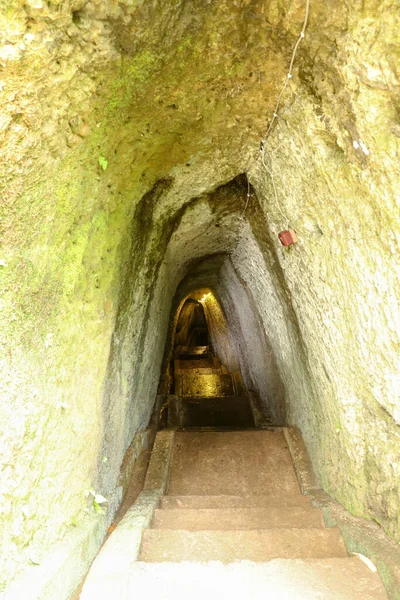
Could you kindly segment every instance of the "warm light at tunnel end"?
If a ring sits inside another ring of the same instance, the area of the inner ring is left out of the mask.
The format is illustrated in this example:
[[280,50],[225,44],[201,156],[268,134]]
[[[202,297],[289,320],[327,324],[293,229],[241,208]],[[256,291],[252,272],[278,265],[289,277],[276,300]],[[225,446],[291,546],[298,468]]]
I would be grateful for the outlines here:
[[212,292],[209,292],[205,294],[199,299],[199,302],[203,304],[205,302],[209,299],[211,300],[213,296]]

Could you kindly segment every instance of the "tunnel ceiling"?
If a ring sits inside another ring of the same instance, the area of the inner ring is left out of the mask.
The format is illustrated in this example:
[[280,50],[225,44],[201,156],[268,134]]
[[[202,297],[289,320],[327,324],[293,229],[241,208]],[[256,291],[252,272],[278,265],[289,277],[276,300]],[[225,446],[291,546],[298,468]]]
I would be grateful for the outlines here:
[[[246,381],[261,396],[276,418],[300,426],[322,486],[354,513],[375,519],[392,536],[400,540],[398,447],[400,439],[398,280],[400,115],[399,93],[400,23],[397,3],[392,0],[310,0],[310,18],[278,116],[266,141],[263,161],[258,150],[273,114],[304,19],[306,2],[298,0],[88,0],[6,0],[0,16],[1,188],[0,219],[3,240],[0,257],[2,345],[1,419],[8,426],[3,436],[2,471],[5,556],[1,571],[4,582],[23,569],[32,554],[40,556],[76,523],[83,523],[87,489],[94,487],[117,498],[120,463],[134,436],[148,424],[154,402],[173,308],[196,286],[213,288],[239,349],[237,359]],[[291,226],[300,240],[292,248],[282,248],[277,235]]]

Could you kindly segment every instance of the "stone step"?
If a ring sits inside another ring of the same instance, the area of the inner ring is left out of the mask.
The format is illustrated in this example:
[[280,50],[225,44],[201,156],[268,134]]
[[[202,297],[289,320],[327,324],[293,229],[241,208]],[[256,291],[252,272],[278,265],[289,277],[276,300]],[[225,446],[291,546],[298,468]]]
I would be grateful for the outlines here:
[[[387,600],[387,595],[377,574],[372,572],[357,558],[332,558],[315,560],[273,560],[267,563],[239,562],[228,564],[217,562],[203,564],[191,562],[179,563],[148,563],[138,562],[133,564],[126,581],[115,581],[113,597],[130,598],[142,597],[157,598],[164,600],[196,600],[229,598],[233,600],[247,598],[254,600],[357,600]],[[118,596],[120,583],[124,595]]]
[[[212,367],[208,364],[200,364],[193,366],[186,365],[183,361],[180,363],[180,367],[178,373],[175,372],[176,376],[177,374],[186,375],[188,372],[192,375],[222,375],[221,369],[217,369],[214,367]],[[200,362],[199,360],[195,362]]]
[[179,349],[177,356],[185,356],[187,357],[207,355],[209,352],[209,346],[181,346]]
[[[250,431],[254,431],[254,426],[244,428],[241,426],[232,425],[230,426],[224,426],[221,425],[217,426],[209,426],[187,427],[182,427],[179,431],[185,432],[208,433],[213,432],[224,433],[237,432]],[[276,431],[277,429],[276,427],[268,427],[268,431]],[[263,427],[263,432],[267,429]],[[221,492],[219,493],[223,494],[226,492]]]
[[207,426],[211,427],[226,426],[245,428],[254,426],[254,420],[251,411],[249,402],[247,396],[224,396],[226,397],[185,398],[181,398],[180,402],[181,410],[181,427],[202,427]]
[[239,496],[229,495],[207,496],[163,496],[160,501],[160,508],[165,509],[198,509],[229,508],[253,508],[293,506],[311,506],[310,497],[298,494],[296,495],[272,496]]
[[266,508],[187,509],[183,511],[179,509],[156,509],[151,527],[157,529],[176,529],[192,531],[211,530],[256,530],[276,528],[295,528],[299,529],[308,528],[321,528],[325,526],[321,510],[309,507],[270,507]]
[[[233,384],[231,375],[218,373],[210,374],[196,374],[189,371],[182,371],[181,374],[175,376],[175,394],[179,396],[190,397],[203,397],[230,396],[234,395]],[[219,368],[215,364],[214,368]]]
[[216,368],[209,365],[206,366],[200,365],[193,367],[182,367],[181,365],[180,372],[181,375],[189,375],[192,377],[202,375],[212,375],[219,376],[223,374],[221,368]]
[[198,531],[151,529],[145,530],[142,541],[139,559],[146,562],[215,561],[231,562],[239,560],[246,560],[263,562],[278,558],[321,558],[346,557],[347,555],[339,528],[325,529],[295,529],[252,530],[244,531]]
[[[213,364],[207,359],[187,360],[179,360],[175,361],[176,365],[175,368],[179,368],[177,369],[181,371],[196,369],[200,370],[207,369],[214,369]],[[218,369],[217,372],[220,372],[220,369]]]
[[294,495],[300,492],[291,456],[282,432],[255,430],[250,431],[214,432],[195,433],[191,432],[176,432],[174,440],[174,446],[167,493],[171,495],[238,495],[242,496],[255,495]]

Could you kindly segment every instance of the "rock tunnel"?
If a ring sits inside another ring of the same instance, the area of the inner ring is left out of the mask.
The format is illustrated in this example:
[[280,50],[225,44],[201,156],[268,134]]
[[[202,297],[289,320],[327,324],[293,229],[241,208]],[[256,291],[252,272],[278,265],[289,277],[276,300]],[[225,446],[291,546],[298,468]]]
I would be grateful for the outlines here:
[[[1,478],[2,562],[0,591],[42,563],[56,545],[68,546],[78,534],[93,540],[92,560],[124,496],[121,474],[126,461],[133,465],[148,442],[145,431],[171,391],[171,365],[175,344],[188,345],[189,330],[210,346],[231,374],[239,371],[243,389],[257,399],[259,409],[271,425],[299,428],[321,488],[354,515],[376,523],[389,540],[400,542],[399,209],[400,104],[399,100],[400,10],[393,0],[175,0],[47,0],[7,0],[0,16],[1,188],[0,217],[2,239],[0,259],[1,299]],[[278,235],[286,230],[295,232],[297,242],[284,247]],[[107,497],[107,510],[93,511],[93,496]],[[69,599],[67,592],[59,592],[56,600]]]

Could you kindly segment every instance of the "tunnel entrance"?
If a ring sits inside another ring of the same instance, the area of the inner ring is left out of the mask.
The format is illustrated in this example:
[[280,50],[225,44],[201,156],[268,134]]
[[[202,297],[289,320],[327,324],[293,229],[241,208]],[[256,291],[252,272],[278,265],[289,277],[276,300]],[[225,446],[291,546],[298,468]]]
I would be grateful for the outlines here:
[[[182,301],[175,317],[176,324],[173,339],[173,348],[169,367],[170,371],[171,391],[168,400],[168,426],[184,428],[189,427],[235,427],[240,428],[255,426],[248,398],[244,390],[240,371],[231,372],[227,366],[222,362],[217,350],[218,336],[227,338],[227,325],[220,306],[212,291],[207,289],[195,292]],[[226,338],[224,344],[230,344]]]

